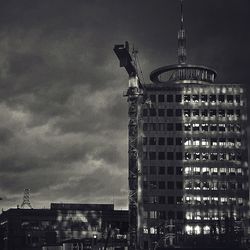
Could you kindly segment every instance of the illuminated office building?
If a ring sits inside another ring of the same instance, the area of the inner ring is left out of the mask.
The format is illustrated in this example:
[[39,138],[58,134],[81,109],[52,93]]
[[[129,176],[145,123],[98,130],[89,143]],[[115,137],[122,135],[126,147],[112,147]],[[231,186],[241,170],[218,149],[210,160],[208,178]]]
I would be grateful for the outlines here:
[[140,239],[145,248],[150,248],[160,240],[159,235],[166,235],[166,224],[173,224],[177,233],[189,235],[223,234],[227,232],[228,221],[234,221],[237,225],[239,230],[246,230],[246,223],[249,199],[247,141],[246,126],[247,128],[246,95],[244,87],[239,84],[229,84],[215,83],[216,73],[213,69],[203,66],[191,65],[186,63],[185,32],[183,25],[183,17],[181,8],[181,28],[178,34],[178,64],[167,66],[155,70],[149,75],[152,83],[143,85],[144,102],[141,108],[140,133],[141,139],[140,162],[141,180],[138,185],[142,195],[138,199],[138,215]]

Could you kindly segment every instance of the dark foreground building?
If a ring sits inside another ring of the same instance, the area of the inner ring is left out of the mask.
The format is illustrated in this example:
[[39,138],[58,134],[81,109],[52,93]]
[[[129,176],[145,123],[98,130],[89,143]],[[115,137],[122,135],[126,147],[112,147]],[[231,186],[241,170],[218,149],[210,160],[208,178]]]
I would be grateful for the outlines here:
[[51,247],[57,245],[59,250],[61,245],[72,245],[72,249],[76,243],[84,248],[81,249],[98,249],[106,245],[104,244],[123,247],[126,246],[127,241],[128,223],[128,211],[122,210],[114,210],[114,205],[110,204],[69,204],[59,203],[61,204],[52,203],[50,209],[10,209],[3,212],[0,216],[0,250],[29,250],[27,249],[42,250],[42,246],[51,246],[44,249],[55,249]]

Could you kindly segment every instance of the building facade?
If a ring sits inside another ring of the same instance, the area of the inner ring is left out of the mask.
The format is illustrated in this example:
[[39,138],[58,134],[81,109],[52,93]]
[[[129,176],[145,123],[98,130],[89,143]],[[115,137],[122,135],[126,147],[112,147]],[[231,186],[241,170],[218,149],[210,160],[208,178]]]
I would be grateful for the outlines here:
[[[113,204],[84,204],[52,203],[50,209],[10,209],[0,214],[0,250],[22,250],[63,249],[94,249],[101,249],[105,244],[109,247],[121,247],[122,250],[127,244],[128,222],[128,211],[124,210],[115,210]],[[81,248],[74,248],[75,245],[83,247]]]
[[140,151],[142,179],[139,185],[142,190],[142,200],[138,202],[141,207],[138,214],[141,222],[140,236],[142,247],[152,249],[166,234],[166,228],[174,224],[174,235],[175,241],[178,235],[217,235],[227,233],[229,220],[234,222],[238,231],[242,232],[246,227],[245,223],[247,218],[249,197],[248,175],[247,142],[246,128],[247,124],[246,103],[246,94],[243,86],[236,84],[221,84],[215,83],[216,71],[203,66],[188,65],[184,63],[165,67],[153,71],[150,76],[153,83],[144,85],[144,94],[146,101],[142,104],[141,113],[140,133],[142,147]]

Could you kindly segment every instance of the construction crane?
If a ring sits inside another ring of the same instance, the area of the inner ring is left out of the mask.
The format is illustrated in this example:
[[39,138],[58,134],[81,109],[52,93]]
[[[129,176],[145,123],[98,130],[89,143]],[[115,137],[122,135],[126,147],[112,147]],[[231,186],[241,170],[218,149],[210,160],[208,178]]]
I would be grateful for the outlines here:
[[140,204],[141,200],[141,166],[140,162],[141,156],[139,155],[141,151],[139,148],[141,144],[140,135],[140,110],[143,99],[143,87],[138,77],[138,75],[135,62],[132,58],[129,52],[129,46],[128,42],[125,42],[125,45],[114,45],[114,51],[118,58],[120,62],[120,67],[124,67],[129,75],[128,88],[124,96],[128,97],[127,98],[128,104],[128,115],[129,119],[128,126],[128,136],[129,134],[128,151],[129,158],[128,167],[129,195],[129,250],[140,249],[140,236],[139,238],[141,227],[142,214],[140,210],[141,208]]

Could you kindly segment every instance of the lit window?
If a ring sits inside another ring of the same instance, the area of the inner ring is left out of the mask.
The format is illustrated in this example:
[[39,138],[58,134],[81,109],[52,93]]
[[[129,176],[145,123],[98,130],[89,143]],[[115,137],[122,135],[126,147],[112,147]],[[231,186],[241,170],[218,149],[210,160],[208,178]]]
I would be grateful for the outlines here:
[[197,225],[197,226],[194,227],[194,233],[197,234],[201,234],[201,227]]
[[204,234],[210,234],[210,227],[206,225],[206,226],[203,227],[203,230]]
[[211,174],[213,175],[217,175],[218,173],[218,168],[214,167],[212,168],[211,169]]
[[210,131],[217,131],[217,124],[210,124]]
[[219,160],[226,160],[226,153],[219,153]]
[[192,182],[188,181],[186,182],[185,183],[185,189],[187,190],[192,189]]
[[186,212],[186,216],[185,216],[187,220],[192,220],[193,213],[191,212]]
[[207,102],[208,98],[207,95],[201,95],[201,102]]
[[188,225],[185,226],[185,231],[188,235],[192,235],[193,233],[193,227]]
[[185,140],[184,145],[187,146],[191,146],[192,144],[191,138],[185,138]]
[[201,204],[201,197],[199,196],[195,196],[194,199],[194,204]]
[[194,138],[193,141],[193,145],[195,146],[199,146],[200,144],[200,139],[198,138]]
[[185,203],[190,204],[192,203],[192,198],[190,196],[186,196],[185,199]]
[[193,128],[194,133],[195,131],[199,131],[199,124],[193,124],[192,126]]
[[218,125],[219,131],[224,132],[226,129],[225,130],[226,126],[225,124],[220,124]]
[[208,146],[209,144],[208,139],[206,139],[202,138],[201,141],[201,145],[204,146]]
[[200,160],[200,153],[195,153],[193,154],[194,160]]
[[243,198],[238,198],[238,203],[239,205],[243,205]]
[[218,182],[215,182],[215,181],[211,183],[211,190],[218,190]]
[[237,175],[242,175],[242,170],[243,169],[239,168],[237,170]]
[[203,197],[203,202],[206,206],[207,205],[210,203],[210,198],[208,197]]
[[219,138],[219,146],[226,146],[226,139],[224,138]]
[[194,109],[193,112],[193,116],[195,117],[199,116],[199,109]]
[[184,130],[187,131],[191,131],[191,124],[184,124]]
[[192,168],[190,167],[185,167],[184,170],[185,175],[193,174],[192,173]]
[[235,145],[237,148],[241,147],[241,140],[242,139],[238,138],[237,137]]
[[235,175],[235,171],[236,173],[235,168],[229,168],[229,174],[231,175]]
[[195,176],[196,175],[200,175],[200,167],[194,167],[193,169],[194,171]]
[[186,152],[185,155],[185,160],[190,160],[191,158],[191,153]]
[[209,190],[209,183],[206,181],[205,180],[202,184],[202,189],[205,190]]
[[220,175],[226,175],[226,168],[220,168]]
[[211,146],[217,146],[217,138],[211,138]]
[[220,201],[221,199],[221,203],[222,205],[226,205],[227,203],[227,198],[225,197],[221,197]]
[[209,158],[209,154],[207,153],[202,153],[202,160],[208,160]]
[[208,124],[202,124],[201,127],[201,131],[208,131]]
[[202,167],[202,174],[205,175],[209,175],[209,168],[207,167]]
[[229,153],[229,160],[236,160],[236,158],[235,153]]
[[184,102],[190,102],[190,95],[184,95]]
[[201,189],[201,185],[199,181],[195,181],[194,184],[194,190],[200,190]]
[[218,205],[218,201],[219,201],[218,197],[211,197],[211,204]]
[[184,109],[184,116],[186,117],[190,117],[191,113],[190,109]]
[[199,95],[194,95],[192,96],[193,102],[197,102],[195,103],[199,102]]

